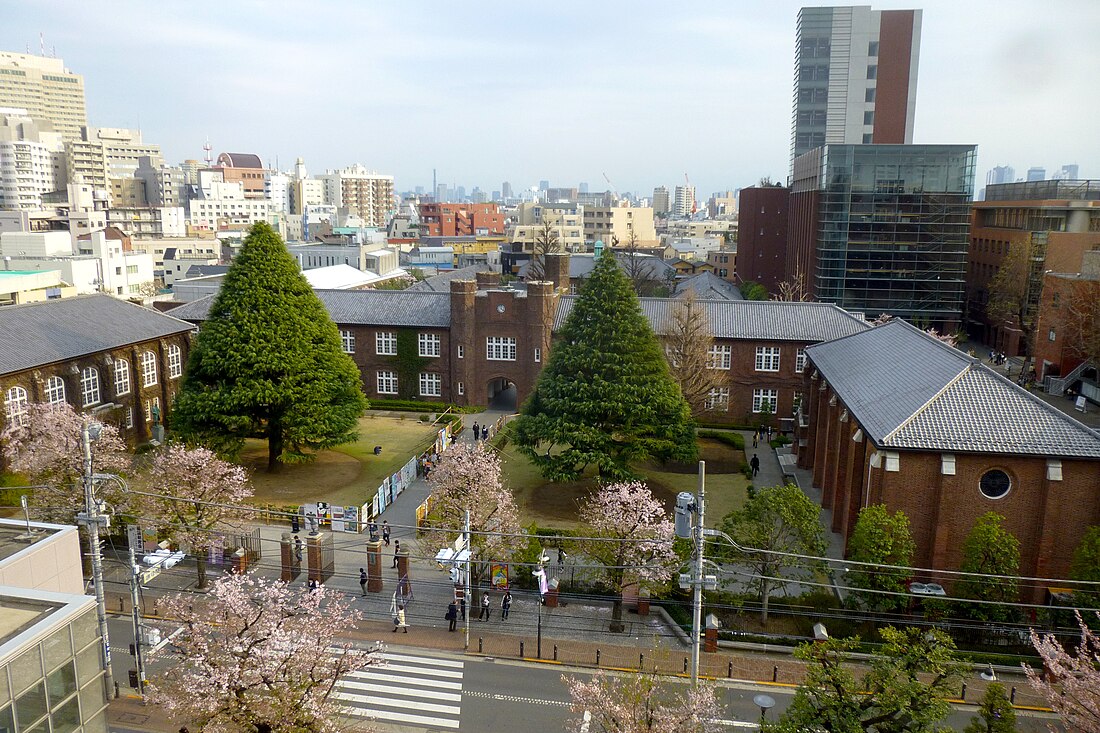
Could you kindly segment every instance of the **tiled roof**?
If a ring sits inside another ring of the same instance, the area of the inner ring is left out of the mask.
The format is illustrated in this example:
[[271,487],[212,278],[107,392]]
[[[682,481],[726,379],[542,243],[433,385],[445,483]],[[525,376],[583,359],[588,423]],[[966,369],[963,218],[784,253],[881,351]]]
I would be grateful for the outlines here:
[[[675,274],[674,268],[667,262],[659,257],[649,254],[638,253],[633,256],[637,258],[636,273],[655,280],[664,280]],[[593,253],[571,253],[569,259],[569,278],[580,279],[589,277],[596,263]],[[616,260],[625,271],[628,267],[628,263],[631,255],[621,252],[614,252]],[[526,278],[531,265],[530,260],[525,260],[517,273],[520,278]]]
[[416,283],[406,289],[406,292],[449,292],[451,280],[476,280],[476,272],[492,272],[493,268],[487,264],[478,264],[471,266],[443,272]]
[[193,326],[174,317],[106,295],[96,294],[0,308],[0,374],[16,372],[192,330]]
[[[334,322],[341,325],[364,325],[410,327],[433,327],[446,328],[450,326],[450,293],[373,290],[352,291],[342,290],[315,290]],[[206,321],[215,296],[207,296],[170,311],[175,317],[196,323]]]
[[[816,342],[839,338],[868,329],[868,324],[833,304],[804,302],[701,300],[697,303],[705,308],[714,337],[747,340]],[[668,333],[673,308],[682,301],[659,298],[640,298],[641,308],[656,333],[660,335]],[[555,331],[560,330],[578,296],[562,296],[559,301],[554,327]]]
[[953,452],[995,453],[1100,458],[1100,434],[1046,403],[980,362],[928,335],[898,318],[880,326],[848,337],[807,347],[808,358],[878,447]]
[[708,270],[677,283],[677,298],[682,297],[689,292],[693,293],[696,298],[702,300],[744,300],[743,296],[738,288],[728,281],[721,278]]

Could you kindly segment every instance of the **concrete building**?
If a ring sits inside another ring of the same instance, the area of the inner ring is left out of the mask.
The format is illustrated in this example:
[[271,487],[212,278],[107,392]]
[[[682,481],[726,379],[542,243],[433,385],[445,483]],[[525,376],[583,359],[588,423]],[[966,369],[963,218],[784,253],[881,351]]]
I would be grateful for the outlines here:
[[289,213],[302,216],[309,207],[324,205],[325,186],[323,181],[309,178],[294,179],[289,185],[288,192],[288,199]]
[[1028,169],[1026,179],[1027,182],[1036,182],[1046,180],[1047,176],[1045,167],[1032,167]]
[[154,207],[185,207],[189,199],[186,175],[182,167],[165,165],[152,156],[141,156],[138,161],[134,176],[143,183],[145,199],[148,205]]
[[737,275],[736,260],[738,251],[735,247],[734,249],[721,249],[707,253],[706,261],[713,269],[713,274],[718,277],[730,283],[737,283]]
[[675,187],[670,213],[671,217],[687,218],[691,217],[696,213],[697,207],[695,186],[690,185]]
[[61,280],[61,272],[57,270],[36,271],[4,270],[0,272],[0,306],[24,304],[76,295],[76,289]]
[[[133,238],[130,243],[131,251],[148,254],[152,258],[155,277],[165,280],[165,285],[170,287],[166,273],[172,269],[178,277],[186,268],[179,268],[179,263],[186,262],[201,261],[208,264],[213,264],[221,260],[222,244],[215,238],[200,238],[172,237],[170,238]],[[168,264],[175,261],[175,265]]]
[[543,234],[544,226],[549,225],[556,236],[558,251],[567,252],[584,252],[586,247],[584,207],[571,203],[557,203],[523,202],[516,208],[515,222],[508,225],[506,237],[507,245],[512,252],[534,253],[535,244]]
[[11,210],[36,210],[44,207],[46,195],[64,189],[64,180],[61,174],[64,158],[63,153],[47,143],[24,140],[0,140],[0,209]]
[[55,132],[60,132],[66,142],[81,139],[81,131],[87,124],[83,76],[68,71],[62,59],[4,51],[0,51],[0,107],[25,109],[32,118],[50,122]]
[[1043,275],[1042,294],[1036,318],[1034,353],[1034,367],[1037,379],[1041,381],[1047,393],[1053,395],[1083,396],[1094,404],[1100,404],[1100,365],[1089,360],[1091,347],[1095,347],[1095,338],[1087,335],[1090,329],[1095,333],[1097,322],[1097,306],[1100,302],[1100,250],[1093,250],[1085,253],[1081,271],[1073,273],[1048,272]]
[[737,237],[737,256],[736,271],[739,282],[755,282],[761,284],[772,294],[778,293],[779,284],[786,279],[789,207],[790,203],[790,189],[780,186],[755,186],[741,189]]
[[874,10],[869,6],[805,7],[799,11],[796,31],[795,82],[792,117],[791,166],[797,157],[825,144],[907,144],[912,142],[922,17],[922,10]]
[[228,183],[240,183],[246,198],[254,199],[264,197],[266,171],[259,156],[254,154],[238,153],[223,153],[218,156],[214,170],[222,173],[222,180]]
[[392,176],[380,174],[370,171],[359,163],[349,167],[334,171],[330,170],[326,174],[316,177],[322,182],[324,189],[324,203],[335,206],[343,217],[349,216],[358,217],[366,227],[384,227],[390,214],[394,212],[394,184]]
[[288,213],[290,209],[290,188],[291,180],[289,176],[281,173],[268,171],[265,178],[265,196],[272,204],[272,210],[277,213]]
[[657,218],[666,218],[671,210],[670,196],[667,187],[663,186],[654,187],[651,205]]
[[624,202],[620,205],[612,206],[585,205],[583,209],[584,219],[584,237],[587,248],[591,249],[598,240],[610,246],[616,243],[621,246],[626,246],[633,240],[635,246],[643,248],[659,246],[654,220],[654,210],[649,207],[633,207]]
[[479,204],[445,203],[422,203],[417,206],[421,228],[421,236],[504,235],[505,231],[505,218],[495,203]]
[[137,239],[147,238],[182,237],[187,234],[185,209],[180,207],[129,206],[112,204],[106,213],[108,226],[116,227],[124,231],[130,236]]
[[[272,221],[272,203],[266,199],[246,196],[243,181],[227,182],[212,180],[208,187],[209,194],[191,201],[189,205],[188,219],[192,228],[201,231],[219,231],[234,230],[244,231],[257,221]],[[262,190],[263,180],[259,182]]]
[[154,166],[163,165],[163,158],[158,145],[145,143],[140,130],[120,128],[89,127],[84,130],[84,142],[95,143],[101,146],[106,163],[108,179],[133,178],[139,166],[141,158],[150,158]]

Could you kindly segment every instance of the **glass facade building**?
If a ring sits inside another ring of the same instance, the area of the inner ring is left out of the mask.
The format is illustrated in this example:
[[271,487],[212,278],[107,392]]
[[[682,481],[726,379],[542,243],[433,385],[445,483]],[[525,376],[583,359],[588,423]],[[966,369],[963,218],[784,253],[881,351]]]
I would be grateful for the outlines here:
[[803,234],[813,240],[809,265],[815,299],[864,313],[870,318],[885,312],[923,326],[956,329],[961,322],[965,290],[970,219],[969,212],[973,191],[976,147],[971,145],[827,145],[796,159],[792,196],[813,196],[815,213]]

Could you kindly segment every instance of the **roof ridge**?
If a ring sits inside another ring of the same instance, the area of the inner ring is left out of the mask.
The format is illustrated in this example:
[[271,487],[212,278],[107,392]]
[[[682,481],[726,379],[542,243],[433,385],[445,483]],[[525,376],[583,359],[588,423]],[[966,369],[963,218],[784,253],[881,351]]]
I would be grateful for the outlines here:
[[1034,394],[1029,390],[1017,384],[979,360],[975,365],[981,369],[980,373],[991,375],[1006,384],[1015,391],[1022,394],[1047,413],[1054,416],[1076,428],[1082,429],[1096,439],[1100,440],[1100,431],[1088,426],[1067,413],[1054,407]]
[[883,437],[883,443],[885,444],[889,441],[897,434],[915,420],[949,389],[961,380],[965,374],[966,375],[973,364],[969,364],[961,370],[922,405],[917,409],[913,411],[910,415],[897,426]]

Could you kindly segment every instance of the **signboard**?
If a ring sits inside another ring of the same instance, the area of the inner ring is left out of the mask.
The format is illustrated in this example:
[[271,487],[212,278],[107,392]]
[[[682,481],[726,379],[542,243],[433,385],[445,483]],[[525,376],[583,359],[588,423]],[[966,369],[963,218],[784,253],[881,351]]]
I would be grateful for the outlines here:
[[1076,399],[1075,406],[1075,410],[1083,412],[1087,412],[1087,398],[1083,395],[1078,395]]
[[334,532],[341,532],[345,531],[345,524],[344,520],[345,514],[343,506],[334,505],[330,507],[331,523],[331,530]]
[[344,532],[357,533],[361,531],[359,520],[359,506],[352,506],[344,507]]
[[490,565],[490,575],[492,587],[503,589],[508,587],[508,566],[505,564],[498,564],[494,563]]

